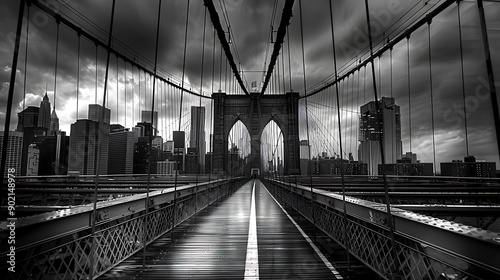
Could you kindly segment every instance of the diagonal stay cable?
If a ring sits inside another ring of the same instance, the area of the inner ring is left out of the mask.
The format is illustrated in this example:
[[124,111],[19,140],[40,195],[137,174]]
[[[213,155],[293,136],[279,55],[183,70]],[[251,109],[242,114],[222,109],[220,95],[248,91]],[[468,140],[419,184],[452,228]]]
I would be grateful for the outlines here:
[[280,52],[281,47],[284,41],[285,36],[287,32],[287,27],[293,14],[293,8],[294,0],[287,0],[283,9],[280,25],[278,29],[277,36],[270,62],[268,68],[268,69],[262,88],[259,98],[265,93],[268,84],[272,74],[275,65]]
[[246,95],[250,95],[244,84],[234,60],[233,56],[231,52],[230,47],[226,39],[225,32],[221,25],[219,16],[212,1],[210,0],[204,0],[204,3],[210,13],[210,17],[213,25],[217,32],[221,45],[224,50],[225,54],[233,72],[240,86]]

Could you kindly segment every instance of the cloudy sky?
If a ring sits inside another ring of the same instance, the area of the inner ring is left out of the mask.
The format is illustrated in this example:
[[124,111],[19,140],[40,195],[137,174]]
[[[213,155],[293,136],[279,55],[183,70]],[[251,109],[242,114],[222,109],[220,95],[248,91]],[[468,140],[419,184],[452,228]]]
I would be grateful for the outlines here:
[[[488,93],[482,41],[475,1],[463,1],[460,7],[463,57],[461,61],[457,4],[453,5],[434,19],[430,27],[432,64],[429,63],[427,25],[419,30],[374,61],[379,96],[393,96],[401,109],[403,151],[414,151],[423,162],[433,162],[433,144],[435,144],[437,162],[463,158],[467,154],[465,140],[469,142],[469,154],[485,160],[498,162],[491,101]],[[75,31],[61,24],[57,43],[57,24],[33,5],[25,15],[30,21],[28,37],[24,23],[16,80],[11,131],[17,124],[16,113],[28,106],[38,106],[46,91],[59,116],[62,130],[70,132],[70,126],[77,118],[86,118],[88,104],[102,103],[107,52],[82,36],[79,42]],[[162,76],[180,82],[184,70],[186,87],[208,95],[213,91],[239,92],[223,58],[209,18],[204,29],[205,9],[201,0],[190,1],[186,45],[184,41],[186,26],[187,0],[162,1],[159,42],[158,65]],[[295,1],[293,16],[278,64],[277,74],[268,88],[270,93],[294,90],[302,94],[331,80],[334,72],[329,2],[325,0],[302,1],[302,24],[300,18],[299,1]],[[231,50],[250,90],[253,80],[259,85],[274,46],[270,43],[271,25],[278,29],[284,0],[226,0],[214,2],[224,28],[231,31]],[[158,1],[119,0],[117,4],[113,26],[113,47],[151,71],[155,47]],[[151,79],[130,64],[111,56],[108,89],[108,105],[112,112],[112,120],[128,127],[139,120],[139,111],[151,108]],[[345,71],[367,56],[368,50],[364,0],[333,0],[333,17],[339,70]],[[434,0],[425,6],[422,0],[371,0],[372,34],[377,46],[396,35],[443,1]],[[357,119],[360,106],[373,99],[373,85],[371,81],[371,68],[363,68],[340,83],[342,118],[345,150],[357,156]],[[81,1],[68,0],[43,2],[106,43],[109,28],[112,0],[93,0]],[[311,142],[316,143],[313,154],[323,151],[338,152],[338,139],[333,88],[308,99]],[[18,1],[0,1],[0,125],[3,131],[19,5]],[[485,1],[489,40],[496,80],[500,82],[500,1]],[[175,128],[179,112],[175,105],[180,94],[169,86],[161,85],[158,100],[165,138]],[[303,33],[306,67],[303,73],[301,29]],[[194,105],[200,100],[188,94],[186,105]],[[433,111],[431,106],[430,65],[432,69]],[[188,123],[187,109],[183,109],[184,123]],[[462,88],[462,60],[464,68],[464,92]],[[203,98],[202,105],[209,106],[210,100]],[[56,45],[58,62],[55,76]],[[464,115],[464,93],[467,108]],[[186,62],[182,63],[186,46]],[[96,52],[97,56],[97,88],[96,83]],[[79,84],[77,105],[77,79]],[[26,37],[30,41],[26,49]],[[467,134],[464,127],[467,119]]]

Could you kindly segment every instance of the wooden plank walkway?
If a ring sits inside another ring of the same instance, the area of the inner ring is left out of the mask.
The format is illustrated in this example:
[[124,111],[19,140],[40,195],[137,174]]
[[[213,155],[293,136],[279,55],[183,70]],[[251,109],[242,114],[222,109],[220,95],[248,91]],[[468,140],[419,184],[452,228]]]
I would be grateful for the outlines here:
[[[240,188],[230,197],[218,204],[190,219],[175,229],[174,240],[169,232],[148,246],[146,256],[146,266],[143,266],[143,251],[139,252],[105,274],[99,279],[267,279],[338,279],[342,278],[330,264],[322,259],[283,210],[270,195],[259,180],[251,180]],[[256,235],[249,233],[251,218],[255,219]],[[252,201],[252,193],[255,188],[254,203],[255,215],[251,215]],[[256,237],[257,249],[251,242]],[[258,255],[250,257],[255,249]]]

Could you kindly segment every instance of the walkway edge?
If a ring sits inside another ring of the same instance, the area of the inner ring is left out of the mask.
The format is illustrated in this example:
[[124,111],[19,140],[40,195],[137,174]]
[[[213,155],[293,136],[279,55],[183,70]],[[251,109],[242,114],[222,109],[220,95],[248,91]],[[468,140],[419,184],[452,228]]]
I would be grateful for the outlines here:
[[312,241],[302,229],[293,219],[288,213],[267,189],[264,184],[261,184],[271,197],[277,204],[290,220],[295,226],[310,245],[321,259],[324,263],[330,270],[336,279],[344,279],[340,273],[333,266],[319,249]]

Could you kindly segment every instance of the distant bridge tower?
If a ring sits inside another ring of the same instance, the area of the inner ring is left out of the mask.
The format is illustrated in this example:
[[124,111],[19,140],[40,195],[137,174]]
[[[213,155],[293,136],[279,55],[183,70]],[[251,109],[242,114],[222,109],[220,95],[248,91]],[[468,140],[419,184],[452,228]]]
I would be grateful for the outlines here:
[[228,141],[229,133],[234,124],[239,120],[244,124],[250,134],[251,142],[251,169],[257,168],[262,171],[261,162],[261,138],[264,127],[271,121],[274,120],[281,130],[283,134],[284,144],[284,171],[286,175],[299,173],[299,141],[298,118],[298,102],[299,94],[295,92],[290,92],[283,95],[263,95],[259,98],[259,93],[253,93],[249,96],[243,95],[227,95],[224,93],[213,93],[214,105],[213,160],[213,172],[217,173],[226,171],[226,165],[228,158]]

